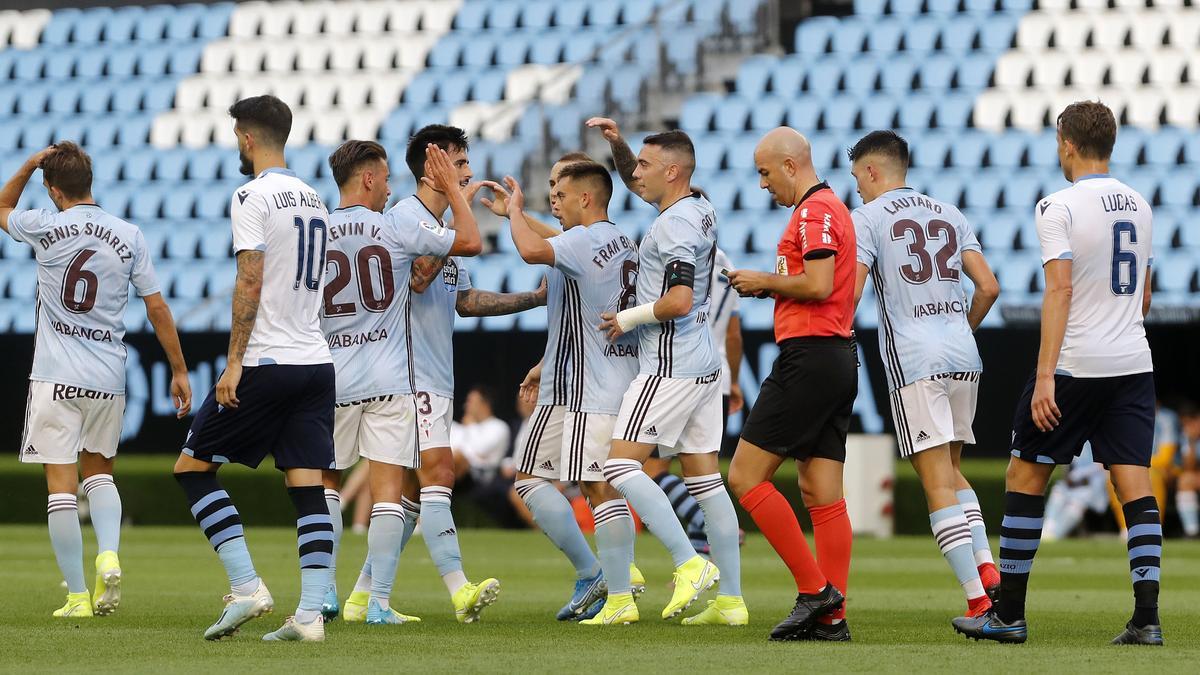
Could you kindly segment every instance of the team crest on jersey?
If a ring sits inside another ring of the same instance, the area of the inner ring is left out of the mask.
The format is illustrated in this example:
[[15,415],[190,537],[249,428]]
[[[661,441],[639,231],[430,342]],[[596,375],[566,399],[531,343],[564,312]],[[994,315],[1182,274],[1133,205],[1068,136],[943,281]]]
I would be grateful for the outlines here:
[[455,290],[458,284],[459,270],[455,261],[451,258],[447,258],[443,266],[442,271],[443,280],[444,284],[448,290]]
[[788,264],[786,256],[782,255],[777,256],[776,269],[776,274],[783,275],[788,275]]
[[428,230],[439,237],[444,236],[447,227],[439,223],[432,223],[423,220],[419,222],[420,226]]

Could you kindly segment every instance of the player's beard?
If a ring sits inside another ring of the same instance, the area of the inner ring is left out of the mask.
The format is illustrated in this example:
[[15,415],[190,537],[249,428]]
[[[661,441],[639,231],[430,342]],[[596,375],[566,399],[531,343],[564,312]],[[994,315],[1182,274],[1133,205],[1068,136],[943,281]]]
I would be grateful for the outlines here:
[[239,169],[241,173],[246,176],[250,176],[254,175],[253,160],[245,154],[240,148],[239,150],[239,158],[241,162]]

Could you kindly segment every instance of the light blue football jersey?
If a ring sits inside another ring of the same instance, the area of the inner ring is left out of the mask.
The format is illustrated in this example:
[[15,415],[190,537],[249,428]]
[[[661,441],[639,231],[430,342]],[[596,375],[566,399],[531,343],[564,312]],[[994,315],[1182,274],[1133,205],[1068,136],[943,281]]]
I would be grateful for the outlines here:
[[107,213],[94,204],[82,204],[57,213],[44,210],[11,211],[7,230],[14,239],[32,245],[38,265],[35,350],[30,380],[79,386],[104,393],[124,394],[126,350],[123,341],[125,330],[124,318],[131,284],[141,298],[161,291],[142,233],[136,226]]
[[561,271],[553,267],[548,267],[546,272],[547,290],[547,339],[542,364],[542,374],[539,385],[538,405],[566,405],[570,382],[569,373],[571,366],[570,351],[572,326],[564,320],[564,308],[566,292],[565,285],[566,278]]
[[[457,292],[471,289],[469,274],[461,257],[447,257],[440,273],[423,293],[410,294],[410,322],[412,337],[412,358],[415,392],[424,392],[450,398],[454,396],[453,350],[453,328],[456,315]],[[399,202],[389,210],[396,227],[403,229],[427,228],[437,226],[441,221],[414,195]]]
[[951,372],[980,372],[983,366],[967,319],[968,303],[961,281],[963,251],[982,251],[978,241],[966,219],[958,209],[906,187],[888,192],[852,212],[856,235],[858,261],[869,268],[878,301],[879,319],[879,343],[890,391],[931,376]]
[[655,302],[667,292],[667,268],[670,263],[680,261],[694,265],[693,306],[686,316],[670,321],[639,326],[639,351],[640,373],[674,378],[719,377],[721,365],[708,322],[708,315],[712,286],[712,275],[716,251],[716,218],[713,206],[702,196],[694,194],[678,201],[659,214],[640,244],[639,257],[639,272],[636,290],[636,305]]
[[555,252],[554,268],[563,276],[564,293],[560,318],[564,325],[570,361],[566,379],[567,397],[565,403],[570,411],[614,415],[618,413],[625,390],[638,372],[638,340],[636,335],[628,334],[612,344],[599,329],[601,313],[618,311],[634,305],[638,272],[638,247],[610,221],[601,221],[590,225],[574,227],[548,240]]
[[326,280],[321,326],[329,344],[337,375],[337,403],[343,403],[392,394],[412,394],[414,383],[409,363],[411,334],[408,320],[410,293],[408,284],[413,260],[422,255],[446,256],[454,242],[456,232],[433,221],[423,221],[416,227],[398,224],[396,210],[383,214],[361,206],[354,206],[330,212]]

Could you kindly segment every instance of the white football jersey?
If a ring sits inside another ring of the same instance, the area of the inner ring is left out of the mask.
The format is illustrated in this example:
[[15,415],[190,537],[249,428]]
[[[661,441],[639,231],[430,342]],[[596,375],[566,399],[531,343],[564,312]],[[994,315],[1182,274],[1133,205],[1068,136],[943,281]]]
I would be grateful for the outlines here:
[[739,312],[739,297],[727,280],[720,272],[724,269],[732,271],[735,267],[723,250],[718,248],[714,263],[712,275],[712,296],[710,302],[710,316],[709,321],[716,349],[722,365],[721,380],[722,396],[730,396],[732,387],[731,370],[726,348],[728,326],[732,317]]
[[1149,267],[1152,262],[1152,213],[1148,202],[1130,187],[1105,174],[1081,177],[1073,185],[1042,199],[1035,208],[1036,228],[1040,243],[1043,264],[1056,259],[1072,259],[1072,293],[1066,330],[1057,367],[1057,373],[1076,377],[1109,377],[1154,371],[1143,324],[1142,307],[1145,284],[1149,283]]
[[125,331],[124,317],[131,283],[140,297],[156,294],[160,289],[142,233],[137,227],[116,217],[93,204],[81,204],[60,212],[34,210],[10,212],[7,231],[14,239],[31,245],[38,263],[37,280],[36,337],[31,380],[78,386],[90,390],[115,394],[125,393],[126,349],[123,342]]
[[287,169],[271,167],[234,192],[231,209],[234,251],[258,250],[264,252],[262,289],[258,312],[243,360],[243,366],[320,364],[333,362],[320,325],[326,258],[329,214],[318,193]]

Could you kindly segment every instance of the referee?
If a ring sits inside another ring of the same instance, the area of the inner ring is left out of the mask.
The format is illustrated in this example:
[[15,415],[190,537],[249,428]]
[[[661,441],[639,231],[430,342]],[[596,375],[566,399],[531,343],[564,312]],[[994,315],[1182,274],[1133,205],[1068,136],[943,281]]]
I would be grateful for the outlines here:
[[[851,529],[842,490],[845,443],[857,387],[857,359],[851,336],[856,257],[855,232],[849,212],[829,186],[817,178],[808,141],[794,129],[783,127],[767,133],[756,148],[754,158],[762,187],[781,205],[795,209],[778,245],[775,273],[739,270],[728,274],[732,285],[742,295],[775,298],[774,323],[779,355],[746,422],[729,471],[729,485],[794,576],[799,591],[794,609],[771,633],[771,640],[816,640],[845,641],[850,639],[843,606],[851,552]],[[786,458],[796,459],[804,503],[812,518],[817,556],[813,556],[792,507],[770,481]]]

